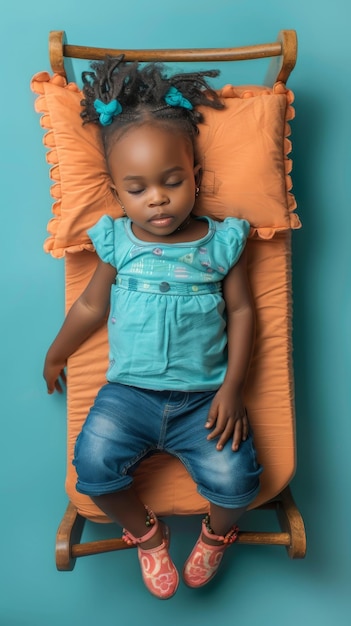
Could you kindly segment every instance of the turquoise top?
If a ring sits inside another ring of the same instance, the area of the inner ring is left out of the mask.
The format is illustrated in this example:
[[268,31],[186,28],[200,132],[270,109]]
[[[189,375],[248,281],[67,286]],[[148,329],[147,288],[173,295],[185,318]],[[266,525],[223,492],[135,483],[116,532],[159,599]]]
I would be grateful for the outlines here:
[[110,361],[107,376],[108,381],[150,389],[163,390],[198,391],[217,390],[223,382],[227,366],[225,304],[222,295],[222,281],[230,269],[238,260],[244,247],[249,230],[249,222],[230,217],[221,222],[216,222],[206,217],[208,224],[208,234],[199,240],[174,244],[145,242],[138,239],[133,234],[130,220],[126,217],[115,220],[105,215],[88,233],[100,258],[117,269],[116,283],[111,288],[111,305],[108,323]]

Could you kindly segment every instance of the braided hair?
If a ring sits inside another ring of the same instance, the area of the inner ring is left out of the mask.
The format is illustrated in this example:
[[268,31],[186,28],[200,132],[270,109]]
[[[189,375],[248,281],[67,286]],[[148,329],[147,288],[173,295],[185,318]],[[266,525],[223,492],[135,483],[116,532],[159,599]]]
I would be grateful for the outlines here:
[[[196,108],[200,105],[222,110],[224,106],[215,90],[210,87],[206,78],[219,76],[218,70],[212,70],[189,73],[180,73],[168,76],[165,67],[159,63],[150,63],[143,66],[136,62],[124,62],[124,54],[117,57],[106,57],[104,61],[91,63],[91,71],[82,72],[83,94],[81,117],[84,123],[92,122],[101,124],[101,118],[96,107],[97,100],[103,106],[118,101],[119,112],[105,125],[101,125],[103,144],[107,153],[112,138],[116,132],[122,133],[131,125],[141,125],[147,122],[174,126],[191,140],[194,148],[199,123],[203,122],[203,114]],[[175,90],[189,106],[168,105],[165,99],[170,88]]]

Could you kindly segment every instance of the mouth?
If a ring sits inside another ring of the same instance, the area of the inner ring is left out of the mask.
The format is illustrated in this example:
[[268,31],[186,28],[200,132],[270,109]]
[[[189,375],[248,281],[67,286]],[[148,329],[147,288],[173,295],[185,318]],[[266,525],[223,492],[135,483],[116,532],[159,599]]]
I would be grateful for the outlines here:
[[166,227],[170,226],[173,222],[173,217],[169,215],[163,214],[159,215],[155,215],[151,217],[148,221],[151,225],[158,227]]

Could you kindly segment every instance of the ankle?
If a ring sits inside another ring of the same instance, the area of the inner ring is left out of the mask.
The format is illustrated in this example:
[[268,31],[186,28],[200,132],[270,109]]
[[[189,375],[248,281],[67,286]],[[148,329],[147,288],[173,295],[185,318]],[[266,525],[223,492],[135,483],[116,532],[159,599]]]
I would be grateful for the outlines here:
[[161,543],[160,536],[162,540],[162,529],[160,529],[159,523],[157,518],[149,507],[145,506],[146,516],[144,524],[141,528],[146,529],[146,532],[140,531],[137,536],[124,527],[123,531],[122,540],[129,545],[138,545],[145,549],[155,547]]
[[162,530],[161,525],[159,524],[156,531],[151,538],[143,542],[140,542],[139,546],[144,550],[147,550],[155,548],[160,546],[164,540],[164,536]]
[[216,534],[217,529],[214,530],[211,526],[210,521],[210,516],[207,514],[202,523],[202,533],[201,538],[204,543],[208,545],[215,546],[221,546],[230,544],[236,541],[238,534],[239,528],[234,524],[228,531],[224,531],[223,534]]
[[212,546],[222,546],[223,544],[223,540],[221,540],[219,541],[209,537],[202,532],[201,535],[201,539],[204,544]]

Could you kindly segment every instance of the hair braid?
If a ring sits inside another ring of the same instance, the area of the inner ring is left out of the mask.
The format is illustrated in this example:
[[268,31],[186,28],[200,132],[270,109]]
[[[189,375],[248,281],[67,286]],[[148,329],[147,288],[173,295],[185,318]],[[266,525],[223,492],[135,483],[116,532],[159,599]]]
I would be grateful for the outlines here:
[[[219,72],[215,70],[211,70],[187,73],[179,73],[169,76],[164,65],[160,63],[150,63],[143,66],[137,62],[124,62],[124,54],[117,57],[106,57],[104,61],[91,63],[91,70],[82,73],[83,86],[82,115],[83,123],[92,122],[99,123],[99,115],[94,106],[95,101],[99,100],[106,104],[116,99],[121,106],[121,112],[115,117],[110,125],[101,127],[103,140],[106,148],[110,138],[116,131],[133,123],[139,125],[146,121],[150,122],[153,118],[157,123],[177,124],[182,131],[189,136],[194,144],[194,138],[198,131],[198,124],[203,121],[203,116],[197,107],[206,106],[216,109],[224,108],[223,104],[215,90],[208,85],[207,78],[218,76]],[[171,106],[165,101],[165,97],[171,87],[176,88],[191,105],[191,109],[180,106]]]

